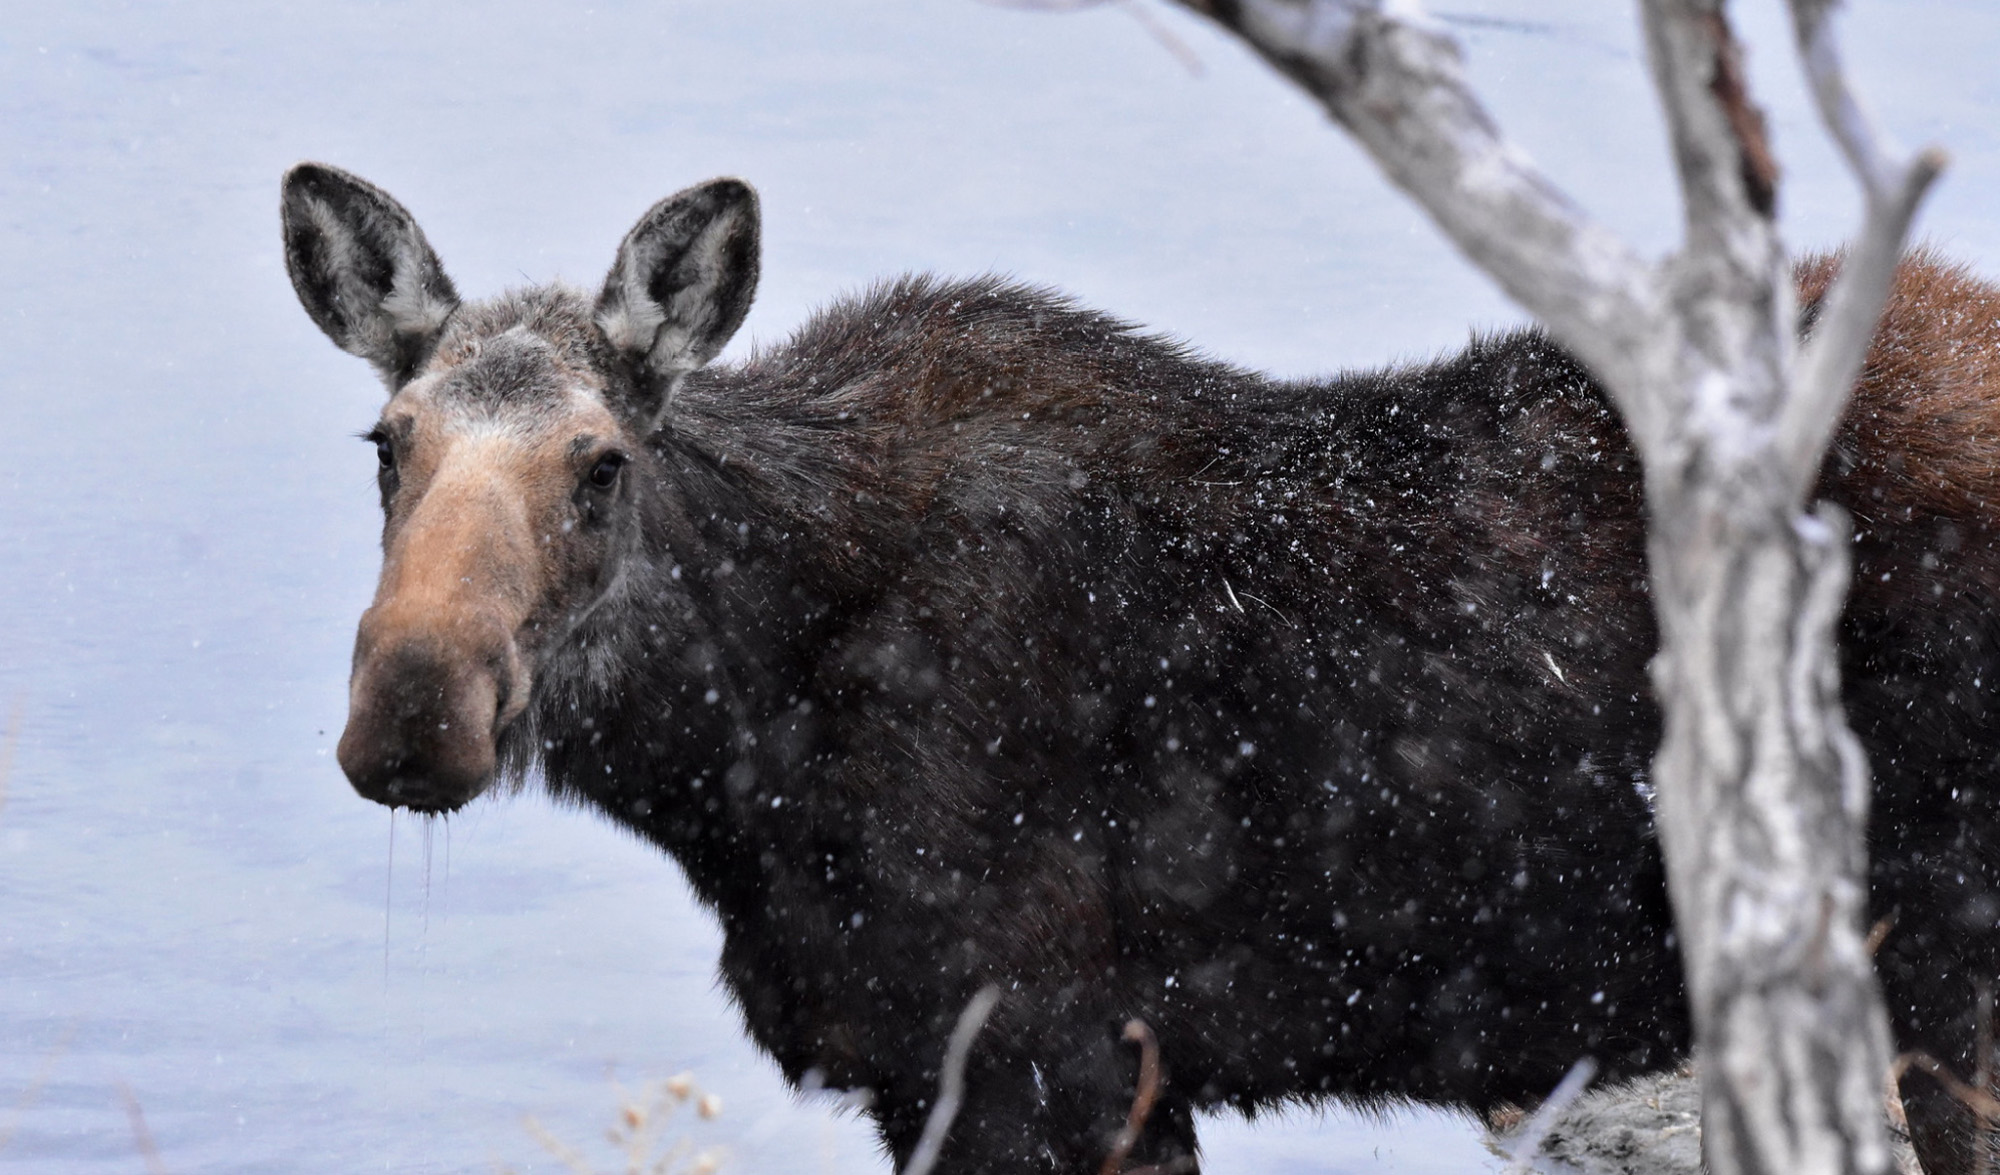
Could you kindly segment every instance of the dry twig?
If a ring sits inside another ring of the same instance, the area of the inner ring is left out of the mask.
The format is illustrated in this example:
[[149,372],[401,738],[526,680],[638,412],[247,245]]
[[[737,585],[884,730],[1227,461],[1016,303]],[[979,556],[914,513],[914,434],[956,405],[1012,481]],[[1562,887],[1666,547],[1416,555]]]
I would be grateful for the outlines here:
[[0,738],[0,812],[5,810],[8,792],[8,783],[20,737],[25,706],[25,695],[18,695],[13,704],[4,738]]
[[0,1127],[0,1151],[4,1151],[18,1128],[22,1118],[38,1099],[52,1076],[55,1066],[68,1050],[81,1027],[81,1019],[72,1020],[61,1037],[44,1056],[35,1076],[22,1092]]
[[1530,1171],[1549,1132],[1562,1115],[1584,1092],[1595,1076],[1597,1066],[1591,1058],[1585,1057],[1575,1063],[1551,1093],[1524,1123],[1514,1141],[1507,1170],[1510,1174]]
[[[635,1094],[614,1083],[620,1105],[618,1118],[605,1137],[620,1153],[624,1175],[712,1175],[723,1164],[724,1148],[712,1147],[696,1152],[691,1138],[683,1137],[662,1146],[664,1129],[684,1105],[692,1105],[697,1115],[707,1121],[720,1114],[721,1100],[697,1087],[691,1073],[682,1073],[666,1080],[649,1083]],[[531,1116],[524,1119],[524,1129],[573,1175],[596,1175],[596,1170],[582,1151],[570,1146]],[[511,1168],[502,1167],[503,1175],[511,1175]]]
[[146,1124],[141,1105],[128,1084],[121,1080],[118,1084],[133,1135],[135,1144],[141,1155],[149,1175],[168,1175],[168,1171]]
[[1894,928],[1894,917],[1885,915],[1877,920],[1871,928],[1864,942],[1864,949],[1870,957],[1875,956]]
[[1140,1065],[1134,1098],[1127,1120],[1100,1168],[1100,1175],[1120,1175],[1125,1162],[1139,1138],[1156,1100],[1159,1086],[1159,1054],[1156,1036],[1145,1022],[1136,1018],[1128,1021],[1123,1031],[1123,1039],[1137,1043],[1141,1051]]
[[928,1175],[938,1158],[951,1125],[963,1100],[965,1085],[965,1072],[972,1044],[1000,999],[999,987],[989,985],[976,992],[962,1012],[950,1038],[940,1077],[939,1095],[928,1116],[917,1145],[901,1175]]

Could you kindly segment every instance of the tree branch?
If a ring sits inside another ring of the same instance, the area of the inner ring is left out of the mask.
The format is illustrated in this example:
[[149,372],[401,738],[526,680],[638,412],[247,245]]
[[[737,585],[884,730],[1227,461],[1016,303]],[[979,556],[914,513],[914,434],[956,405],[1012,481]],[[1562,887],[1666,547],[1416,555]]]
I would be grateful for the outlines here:
[[1744,228],[1769,223],[1775,214],[1778,168],[1770,149],[1764,117],[1749,95],[1740,52],[1721,0],[1651,0],[1642,7],[1644,26],[1657,91],[1662,100],[1683,197],[1689,249],[1697,254],[1729,250]]
[[1790,0],[1795,38],[1805,74],[1826,128],[1846,158],[1872,200],[1898,188],[1905,167],[1893,159],[1894,147],[1877,129],[1847,85],[1837,41],[1833,34],[1831,19],[1838,0]]
[[1393,182],[1416,200],[1462,252],[1548,327],[1554,336],[1613,389],[1628,417],[1644,428],[1658,408],[1625,395],[1660,350],[1661,298],[1653,269],[1620,240],[1591,220],[1506,139],[1468,86],[1456,42],[1391,0],[1181,0],[1229,28],[1322,103],[1331,116],[1360,140]]
[[1865,207],[1862,228],[1824,302],[1813,336],[1802,350],[1778,433],[1784,463],[1806,494],[1817,476],[1821,456],[1839,422],[1887,300],[1916,209],[1948,161],[1942,149],[1930,147],[1908,160],[1899,160],[1895,148],[1878,131],[1848,87],[1830,20],[1835,0],[1792,0],[1793,26],[1802,62],[1822,119],[1863,188]]

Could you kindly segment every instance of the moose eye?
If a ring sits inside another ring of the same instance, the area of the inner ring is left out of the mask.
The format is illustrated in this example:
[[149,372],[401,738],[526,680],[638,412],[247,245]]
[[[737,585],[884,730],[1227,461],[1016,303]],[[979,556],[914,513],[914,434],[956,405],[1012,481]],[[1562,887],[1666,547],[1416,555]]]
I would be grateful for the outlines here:
[[597,460],[590,470],[587,479],[592,487],[599,490],[608,490],[613,487],[626,460],[622,454],[614,453],[606,453]]
[[395,466],[395,455],[393,446],[387,434],[378,428],[362,435],[362,439],[375,445],[380,467],[385,472],[393,470]]

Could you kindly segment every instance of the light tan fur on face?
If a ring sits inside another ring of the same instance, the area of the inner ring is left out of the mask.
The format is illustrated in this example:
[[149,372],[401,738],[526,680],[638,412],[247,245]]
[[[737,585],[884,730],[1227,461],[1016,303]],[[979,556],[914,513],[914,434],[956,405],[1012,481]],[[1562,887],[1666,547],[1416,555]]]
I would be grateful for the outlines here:
[[[510,644],[526,619],[545,579],[523,491],[532,464],[517,444],[498,436],[475,436],[445,447],[413,511],[396,526],[387,548],[376,599],[363,620],[363,628],[378,640],[420,633],[449,647],[467,645],[483,634],[504,633]],[[515,713],[524,704],[525,687],[516,665],[509,667],[515,680],[507,703]]]

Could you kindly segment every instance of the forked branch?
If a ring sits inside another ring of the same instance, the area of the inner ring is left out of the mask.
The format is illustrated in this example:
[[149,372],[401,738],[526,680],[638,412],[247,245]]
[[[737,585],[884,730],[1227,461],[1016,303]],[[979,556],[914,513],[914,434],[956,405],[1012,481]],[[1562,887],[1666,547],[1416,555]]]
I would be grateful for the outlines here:
[[1816,474],[1819,458],[1837,426],[1850,391],[1859,374],[1876,323],[1888,299],[1917,207],[1948,161],[1942,149],[1932,146],[1906,159],[1876,127],[1847,84],[1831,22],[1835,0],[1792,0],[1793,25],[1801,59],[1824,125],[1842,151],[1863,190],[1865,211],[1860,229],[1825,300],[1814,334],[1802,351],[1779,434],[1788,465],[1808,479]]

